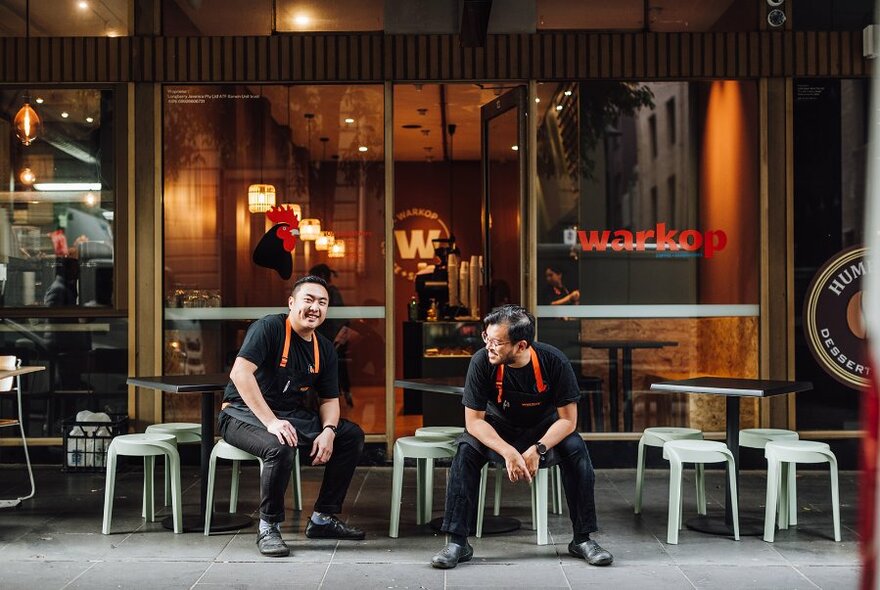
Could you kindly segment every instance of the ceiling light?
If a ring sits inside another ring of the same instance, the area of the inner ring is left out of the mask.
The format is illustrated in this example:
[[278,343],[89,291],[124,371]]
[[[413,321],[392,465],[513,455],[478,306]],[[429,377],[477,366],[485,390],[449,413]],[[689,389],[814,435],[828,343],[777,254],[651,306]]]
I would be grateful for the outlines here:
[[84,199],[84,203],[88,206],[90,207],[94,207],[97,203],[98,202],[96,196],[92,193],[90,192],[85,195]]
[[345,256],[346,248],[344,239],[339,241],[335,241],[330,247],[328,251],[328,258],[342,258]]
[[540,98],[536,97],[535,100],[536,103],[540,103]]
[[556,107],[557,112],[558,111],[561,111],[563,108],[564,107],[560,104],[559,103]]
[[38,104],[43,104],[44,100],[44,99],[39,97],[35,99],[35,102]]
[[350,117],[346,118],[345,117],[344,122],[347,124],[353,124],[355,121],[355,119]]
[[119,32],[113,29],[108,29],[105,36],[113,38],[120,36]]
[[61,113],[61,117],[66,119],[67,118],[69,117],[69,113],[65,111]]
[[321,234],[321,229],[320,220],[315,218],[302,219],[299,225],[300,237],[301,241],[315,241]]
[[249,185],[248,190],[248,210],[252,213],[264,213],[276,205],[276,191],[273,184],[257,183]]
[[75,182],[62,182],[58,183],[35,183],[34,188],[39,191],[100,191],[102,187],[101,183]]
[[87,123],[92,123],[94,122],[94,118],[92,117],[86,117],[86,119],[85,119]]
[[303,14],[299,14],[294,17],[294,23],[298,26],[303,27],[308,26],[311,22],[310,16]]
[[35,175],[31,169],[26,167],[20,171],[19,176],[19,180],[25,185],[29,186],[33,184],[36,179]]
[[26,98],[25,102],[16,115],[13,122],[16,136],[23,145],[28,146],[38,137],[41,131],[42,122],[34,109],[31,107]]
[[572,91],[570,90],[566,90],[564,93],[565,96],[570,96],[572,95]]
[[78,3],[78,7],[82,10],[88,9],[89,7],[89,3],[84,0],[80,0]]
[[361,152],[366,152],[368,151],[368,147],[366,146],[359,146],[358,151]]
[[518,145],[515,145],[511,146],[511,149],[514,151],[518,151]]
[[322,231],[315,241],[315,249],[318,251],[327,251],[335,242],[334,232],[330,231]]

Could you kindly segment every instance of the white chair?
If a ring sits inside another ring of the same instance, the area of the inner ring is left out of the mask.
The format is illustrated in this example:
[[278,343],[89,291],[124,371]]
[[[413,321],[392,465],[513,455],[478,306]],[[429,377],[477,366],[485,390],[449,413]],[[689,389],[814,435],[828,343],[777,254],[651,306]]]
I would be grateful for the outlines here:
[[[561,514],[561,473],[559,464],[549,467],[543,467],[538,470],[530,485],[532,516],[532,530],[537,531],[537,545],[548,545],[548,483],[553,482],[553,487],[551,491],[554,501],[554,513]],[[476,521],[476,537],[481,538],[483,530],[483,521],[485,506],[485,500],[488,476],[489,464],[483,466],[481,474]],[[495,469],[496,486],[495,507],[495,516],[498,516],[500,508],[500,483],[507,474],[505,466],[500,466]],[[557,512],[557,502],[559,507]]]
[[108,449],[107,459],[105,493],[102,534],[110,534],[116,475],[117,455],[144,457],[144,518],[151,522],[155,520],[153,479],[155,456],[165,455],[168,470],[171,475],[173,528],[175,533],[182,533],[182,513],[180,471],[180,460],[173,435],[154,433],[149,433],[120,435],[113,438]]
[[[677,440],[703,440],[703,433],[698,429],[678,427],[652,427],[644,430],[638,444],[638,449],[634,514],[640,514],[642,504],[645,464],[645,446],[662,448],[666,442]],[[695,477],[698,514],[706,515],[706,500],[703,465],[698,462],[695,466]]]
[[678,544],[679,529],[682,525],[682,497],[681,488],[683,463],[726,463],[728,468],[730,495],[735,540],[740,540],[739,529],[736,476],[736,469],[733,456],[726,444],[714,441],[696,440],[674,440],[663,444],[663,457],[670,461],[670,478],[667,535],[667,544]]
[[[235,513],[237,508],[240,468],[241,461],[259,461],[261,472],[263,467],[263,461],[258,457],[240,449],[221,439],[215,444],[210,457],[207,491],[204,535],[209,536],[213,509],[214,490],[216,477],[216,467],[217,459],[224,459],[232,461],[229,513]],[[297,450],[294,454],[294,464],[291,474],[291,486],[293,488],[294,510],[302,510],[302,497],[299,454]]]
[[[789,463],[788,469],[781,473],[778,512],[778,523],[780,529],[787,529],[789,525],[797,525],[796,484],[796,463]],[[743,447],[764,450],[767,443],[774,441],[784,441],[799,440],[799,434],[793,430],[766,428],[754,428],[752,429],[744,429],[739,432],[739,446]]]
[[[764,540],[768,542],[774,541],[777,502],[781,484],[781,475],[784,471],[782,463],[794,464],[799,463],[829,463],[831,484],[832,506],[834,529],[834,538],[837,543],[841,540],[838,477],[838,469],[836,457],[827,443],[815,441],[788,440],[768,442],[764,448],[768,466],[766,501],[764,529]],[[796,504],[796,497],[792,497],[791,503]]]
[[[153,424],[146,427],[145,433],[153,433],[170,434],[175,436],[178,448],[182,444],[201,443],[201,425],[197,423],[178,422],[180,423],[167,423]],[[169,506],[171,493],[169,471],[166,466],[164,478],[165,486],[164,505]]]
[[390,510],[389,537],[397,538],[399,533],[400,507],[402,496],[404,465],[405,458],[416,458],[417,472],[417,501],[416,520],[417,524],[424,524],[430,520],[433,502],[433,464],[435,459],[454,457],[456,451],[452,439],[437,440],[421,437],[410,436],[397,439],[394,446],[392,484],[392,494]]

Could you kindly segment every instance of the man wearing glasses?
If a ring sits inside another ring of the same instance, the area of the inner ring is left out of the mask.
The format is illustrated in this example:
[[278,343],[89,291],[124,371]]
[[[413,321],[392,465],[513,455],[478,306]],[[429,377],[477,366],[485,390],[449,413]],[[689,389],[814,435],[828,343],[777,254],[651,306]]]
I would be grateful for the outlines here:
[[435,568],[448,569],[473,558],[473,549],[466,540],[474,525],[481,468],[489,461],[505,464],[510,482],[531,481],[539,468],[560,464],[574,534],[568,548],[570,554],[597,566],[611,565],[613,559],[611,554],[590,538],[590,533],[597,531],[594,491],[595,474],[584,442],[576,431],[579,390],[568,360],[557,348],[534,341],[535,319],[523,307],[506,304],[495,309],[483,319],[485,347],[474,354],[468,370],[463,398],[466,431],[459,440],[458,451],[452,463],[446,498],[446,510],[441,530],[449,535],[449,543],[431,559]]

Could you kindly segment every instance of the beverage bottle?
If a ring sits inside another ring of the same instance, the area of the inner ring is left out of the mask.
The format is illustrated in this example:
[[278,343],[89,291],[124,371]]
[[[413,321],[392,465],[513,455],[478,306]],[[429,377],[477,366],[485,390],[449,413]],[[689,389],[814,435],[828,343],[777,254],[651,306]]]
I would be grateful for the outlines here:
[[411,298],[408,304],[408,319],[411,321],[419,321],[419,306],[417,296],[414,294]]

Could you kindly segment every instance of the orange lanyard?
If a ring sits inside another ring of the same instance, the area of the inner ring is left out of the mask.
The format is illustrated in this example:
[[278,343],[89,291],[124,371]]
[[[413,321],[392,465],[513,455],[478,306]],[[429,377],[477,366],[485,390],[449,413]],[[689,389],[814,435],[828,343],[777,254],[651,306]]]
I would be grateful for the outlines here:
[[[285,320],[285,342],[281,360],[279,366],[283,368],[287,366],[291,337],[292,327],[288,317]],[[320,357],[317,334],[313,332],[312,337],[314,360],[314,369],[312,372],[317,374],[320,369]]]
[[[547,388],[545,385],[536,353],[534,347],[530,347],[530,353],[537,389],[539,393],[544,393]],[[501,404],[503,396],[503,384],[504,366],[502,363],[499,367],[496,373],[495,385],[498,392],[497,403]]]

